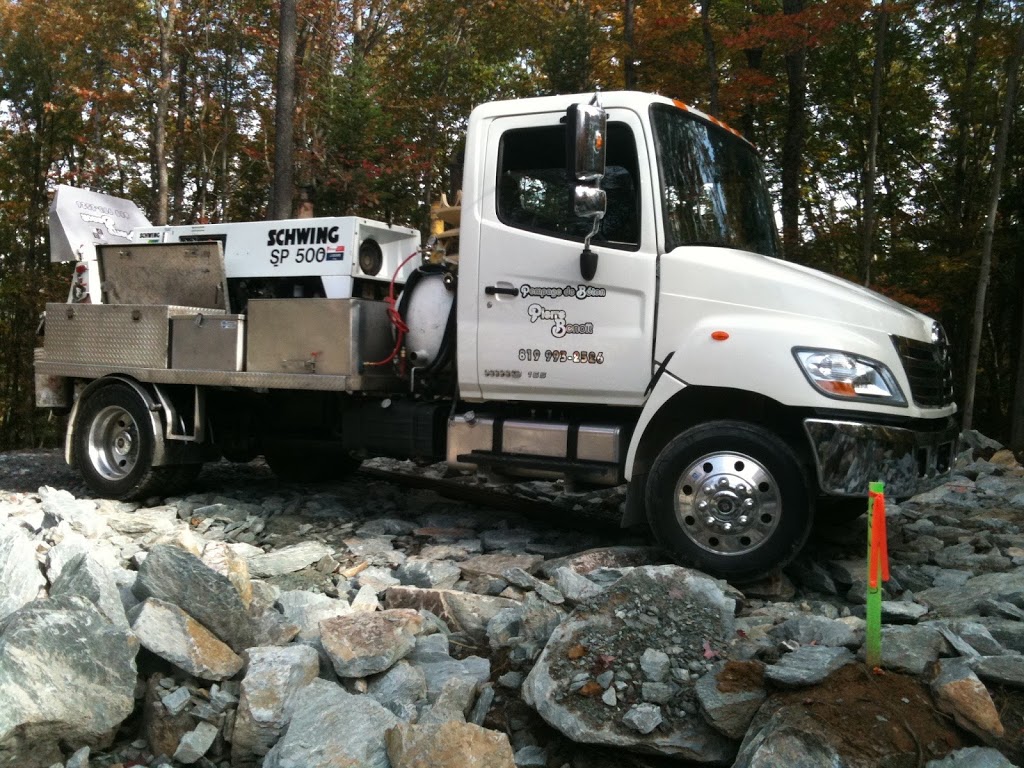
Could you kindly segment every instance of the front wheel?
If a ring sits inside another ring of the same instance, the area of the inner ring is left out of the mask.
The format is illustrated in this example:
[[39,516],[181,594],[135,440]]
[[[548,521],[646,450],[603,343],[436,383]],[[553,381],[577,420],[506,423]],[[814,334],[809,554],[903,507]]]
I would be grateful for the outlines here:
[[679,562],[720,577],[740,581],[754,579],[792,560],[806,541],[814,516],[807,478],[794,451],[781,438],[756,425],[735,421],[714,421],[688,429],[669,442],[654,461],[646,491],[647,516],[656,538]]

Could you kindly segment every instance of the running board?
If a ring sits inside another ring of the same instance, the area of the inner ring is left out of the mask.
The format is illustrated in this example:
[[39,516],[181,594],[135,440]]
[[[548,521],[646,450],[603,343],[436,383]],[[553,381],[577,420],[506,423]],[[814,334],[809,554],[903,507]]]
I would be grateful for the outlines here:
[[510,454],[497,454],[486,451],[473,451],[467,454],[461,454],[457,457],[460,465],[480,467],[495,467],[520,471],[540,472],[549,475],[561,475],[602,485],[616,485],[623,482],[621,468],[617,465],[607,463]]
[[542,473],[563,475],[609,485],[621,483],[626,434],[622,426],[613,424],[584,424],[571,422],[505,418],[500,416],[478,415],[470,411],[451,418],[448,423],[447,460],[451,467],[471,469],[481,465]]

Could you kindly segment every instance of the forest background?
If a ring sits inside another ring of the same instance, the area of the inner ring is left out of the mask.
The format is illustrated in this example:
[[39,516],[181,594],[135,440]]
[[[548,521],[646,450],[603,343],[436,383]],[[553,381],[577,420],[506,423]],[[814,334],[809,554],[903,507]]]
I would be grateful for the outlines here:
[[[974,427],[1024,449],[1024,134],[1017,94],[1024,7],[1010,0],[285,0],[285,9],[296,3],[294,109],[291,113],[292,206],[315,206],[316,215],[359,215],[427,228],[430,203],[458,184],[452,172],[470,111],[483,100],[632,87],[676,97],[730,122],[762,150],[775,197],[786,257],[856,281],[941,319],[954,346],[958,403],[968,398]],[[71,268],[48,262],[47,209],[55,185],[69,183],[132,199],[158,224],[266,219],[273,210],[275,139],[275,90],[282,5],[264,0],[0,0],[0,449],[56,444],[57,420],[33,407],[32,353],[43,304],[67,297]]]

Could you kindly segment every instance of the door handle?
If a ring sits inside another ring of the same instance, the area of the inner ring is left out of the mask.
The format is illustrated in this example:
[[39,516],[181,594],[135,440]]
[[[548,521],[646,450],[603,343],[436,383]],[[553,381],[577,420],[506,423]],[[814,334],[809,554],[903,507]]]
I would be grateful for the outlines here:
[[518,296],[518,291],[515,287],[495,286],[491,285],[485,287],[485,294],[493,296],[494,295],[501,295]]

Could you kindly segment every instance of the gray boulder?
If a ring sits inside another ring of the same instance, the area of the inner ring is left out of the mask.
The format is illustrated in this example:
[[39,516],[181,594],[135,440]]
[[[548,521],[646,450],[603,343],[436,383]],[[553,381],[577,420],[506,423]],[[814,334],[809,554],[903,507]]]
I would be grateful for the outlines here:
[[[688,675],[674,698],[664,705],[647,704],[638,712],[626,696],[595,704],[593,696],[601,696],[605,688],[596,680],[588,679],[594,669],[603,667],[614,673],[628,674],[629,664],[638,665],[642,649],[675,646],[680,650],[676,663],[702,665],[706,654],[725,647],[734,634],[734,600],[725,596],[718,582],[699,572],[675,566],[647,566],[634,569],[606,590],[605,599],[582,604],[556,629],[522,687],[523,697],[547,722],[573,741],[611,746],[702,762],[727,763],[734,755],[735,745],[703,720],[687,713],[687,699],[694,696]],[[655,718],[655,709],[662,722],[647,730]]]
[[254,638],[252,622],[237,590],[227,577],[211,569],[193,554],[169,545],[158,545],[153,548],[140,566],[137,580],[133,589],[138,599],[155,598],[178,606],[236,651],[241,651],[253,644]]
[[307,541],[247,558],[247,562],[250,575],[257,578],[263,578],[296,572],[315,563],[325,556],[333,553],[326,545],[315,541]]
[[173,756],[174,760],[186,764],[194,764],[205,755],[212,745],[219,732],[218,726],[201,720],[194,729],[184,734]]
[[23,530],[12,525],[0,523],[0,621],[35,599],[45,584],[45,580],[36,560],[35,546]]
[[937,664],[937,673],[931,684],[931,690],[939,710],[951,715],[959,726],[985,740],[1000,739],[1004,734],[1004,727],[990,695],[981,680],[974,674],[967,659],[941,659]]
[[800,687],[814,685],[821,682],[838,669],[854,661],[854,654],[844,647],[834,648],[823,646],[805,646],[783,656],[777,664],[767,666],[765,670],[765,678],[782,687]]
[[759,662],[750,661],[746,662],[718,662],[713,669],[698,680],[694,688],[705,719],[717,730],[729,738],[738,740],[742,739],[755,715],[767,696],[763,683],[764,665]]
[[425,704],[432,705],[438,701],[446,684],[454,679],[466,685],[474,688],[487,682],[490,677],[490,663],[488,659],[475,656],[471,656],[461,659],[455,659],[450,655],[448,638],[443,633],[417,637],[415,647],[404,659],[413,666],[415,672],[423,674],[426,699]]
[[452,588],[461,576],[461,568],[456,564],[449,561],[430,560],[418,557],[411,557],[398,567],[395,574],[402,584],[414,587],[448,589]]
[[129,633],[111,624],[87,599],[75,595],[31,602],[0,623],[0,690],[4,702],[0,709],[0,766],[33,768],[61,761],[61,746],[108,747],[120,723],[132,713],[137,672],[135,658],[139,646]]
[[79,500],[66,490],[56,490],[45,485],[38,490],[46,520],[47,527],[56,525],[63,522],[71,529],[90,539],[96,539],[106,532],[107,524],[97,512],[96,502],[87,500]]
[[472,707],[476,694],[477,682],[465,677],[451,677],[445,681],[434,701],[422,707],[417,722],[422,725],[429,725],[436,726],[450,721],[466,722],[466,717]]
[[319,658],[315,649],[303,644],[284,647],[255,647],[248,650],[249,662],[243,679],[232,739],[233,756],[249,755],[264,756],[277,741],[287,724],[286,705],[293,694],[316,679],[319,669]]
[[1024,656],[1016,654],[1009,654],[996,656],[982,656],[972,659],[970,663],[973,670],[980,678],[997,684],[1008,685],[1019,688],[1024,688]]
[[317,679],[294,694],[289,701],[287,714],[289,721],[285,734],[266,756],[261,768],[391,768],[385,747],[385,732],[401,723],[398,718],[371,697],[349,694],[336,684]]
[[853,627],[849,623],[819,615],[802,615],[787,620],[771,629],[769,635],[778,640],[791,640],[803,645],[813,645],[857,649],[863,641],[864,631]]
[[926,764],[926,768],[1018,768],[996,749],[983,747],[970,747],[954,751],[942,759],[931,760]]
[[[916,625],[905,626],[883,626],[881,642],[881,666],[887,669],[918,675],[924,674],[929,665],[936,661],[940,655],[949,653],[950,647],[940,631],[932,626]],[[857,657],[864,658],[863,646]]]
[[595,597],[603,592],[603,588],[586,578],[569,567],[563,566],[554,569],[551,576],[555,586],[565,597],[568,602],[573,605]]
[[385,671],[412,650],[424,621],[418,612],[406,609],[395,609],[372,613],[359,613],[335,617],[321,622],[321,642],[339,677],[348,678],[359,678]]
[[54,597],[66,594],[82,596],[92,602],[107,619],[120,628],[128,629],[129,625],[121,599],[121,595],[112,572],[90,555],[82,553],[69,561],[51,587],[49,596]]
[[563,619],[565,614],[546,600],[534,594],[529,594],[523,602],[501,611],[487,624],[487,634],[490,647],[495,650],[508,649],[510,662],[514,666],[519,666],[533,661],[541,651],[555,629]]
[[487,623],[502,609],[519,606],[518,602],[510,599],[481,595],[456,590],[426,589],[400,586],[389,588],[385,594],[385,606],[390,609],[398,608],[425,609],[440,618],[452,632],[464,633],[479,641],[485,640]]
[[177,606],[154,598],[149,598],[132,610],[130,617],[132,630],[143,647],[193,676],[206,680],[217,681],[232,677],[243,667],[243,660],[208,630]]
[[392,768],[515,768],[516,764],[508,737],[503,733],[483,728],[473,724],[457,722],[447,722],[439,726],[423,726],[402,724],[388,731],[386,739],[388,754]]
[[923,591],[916,596],[918,601],[930,606],[932,614],[938,617],[950,617],[957,618],[981,613],[980,608],[985,601],[990,600],[998,601],[1003,595],[1024,592],[1024,567],[1001,573],[988,573],[970,578],[961,586],[936,587]]
[[351,609],[348,602],[342,599],[332,598],[326,595],[300,590],[289,590],[281,593],[275,604],[289,622],[299,627],[298,638],[303,641],[314,640],[320,638],[320,621],[349,613]]
[[405,722],[413,722],[418,716],[418,704],[426,701],[427,693],[425,676],[423,670],[406,660],[400,660],[385,672],[369,679],[367,693]]
[[789,711],[785,711],[778,718],[759,728],[752,729],[746,734],[732,768],[777,768],[782,765],[788,768],[853,768],[852,764],[844,760],[837,748],[831,744],[828,737],[787,721]]

